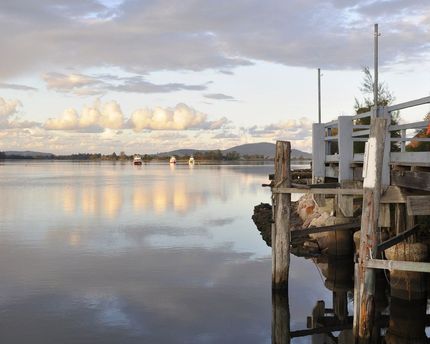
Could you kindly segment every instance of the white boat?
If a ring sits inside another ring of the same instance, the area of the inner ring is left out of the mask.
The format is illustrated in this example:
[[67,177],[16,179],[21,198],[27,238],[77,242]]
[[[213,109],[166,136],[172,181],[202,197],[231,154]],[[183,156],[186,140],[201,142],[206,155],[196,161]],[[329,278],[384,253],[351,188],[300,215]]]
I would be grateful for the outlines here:
[[135,155],[133,159],[133,165],[142,165],[142,160],[140,156],[139,155]]
[[195,160],[193,156],[192,155],[189,159],[188,163],[190,164],[188,165],[194,165],[195,164]]
[[173,156],[171,157],[169,162],[171,163],[169,164],[176,164],[176,160],[175,156]]

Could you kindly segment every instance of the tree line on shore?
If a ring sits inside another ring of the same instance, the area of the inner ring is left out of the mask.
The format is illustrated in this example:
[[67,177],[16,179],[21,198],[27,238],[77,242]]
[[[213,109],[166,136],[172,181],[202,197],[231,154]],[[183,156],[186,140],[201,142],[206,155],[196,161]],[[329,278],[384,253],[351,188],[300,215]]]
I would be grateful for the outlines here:
[[[49,155],[45,154],[41,155],[36,153],[23,155],[24,154],[7,154],[4,152],[0,152],[0,159],[12,159],[19,160],[23,159],[30,160],[34,159],[41,160],[64,160],[87,161],[129,161],[133,160],[134,154],[128,155],[122,152],[118,155],[115,151],[111,154],[91,153],[79,153],[67,155]],[[235,151],[232,151],[224,153],[220,150],[212,150],[210,151],[198,151],[193,154],[195,160],[200,161],[237,161],[241,160],[250,161],[255,161],[272,160],[272,159],[263,155],[255,154],[250,154],[242,155]],[[170,156],[163,154],[140,154],[142,160],[148,162],[154,160],[160,161],[169,160]],[[190,155],[185,154],[183,155],[176,155],[177,160],[188,160]],[[299,156],[297,160],[306,160],[303,156]]]

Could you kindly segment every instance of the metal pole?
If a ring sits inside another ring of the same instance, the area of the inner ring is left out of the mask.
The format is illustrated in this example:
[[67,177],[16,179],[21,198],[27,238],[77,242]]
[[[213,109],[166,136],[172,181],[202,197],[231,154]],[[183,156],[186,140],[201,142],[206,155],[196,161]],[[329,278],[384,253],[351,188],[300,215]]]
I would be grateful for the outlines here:
[[374,27],[374,90],[373,88],[374,94],[374,104],[376,111],[376,115],[378,115],[378,91],[379,87],[378,82],[378,39],[379,35],[378,28],[378,24],[375,24]]
[[318,70],[318,123],[321,123],[321,72],[319,67]]

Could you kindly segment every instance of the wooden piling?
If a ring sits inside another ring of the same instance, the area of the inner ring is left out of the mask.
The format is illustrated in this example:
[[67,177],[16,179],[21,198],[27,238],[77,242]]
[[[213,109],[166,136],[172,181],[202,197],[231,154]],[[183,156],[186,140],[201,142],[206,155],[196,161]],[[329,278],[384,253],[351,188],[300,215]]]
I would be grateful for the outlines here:
[[[290,258],[290,242],[291,238],[290,227],[290,217],[291,195],[284,193],[275,193],[273,196],[273,205],[274,223],[272,226],[272,288],[278,290],[288,290],[288,282]],[[290,162],[291,147],[290,142],[282,141],[276,141],[275,169],[274,188],[282,187],[289,188],[291,185]]]
[[286,344],[290,343],[291,338],[290,333],[290,313],[289,306],[288,293],[281,291],[273,290],[272,293],[272,344]]
[[358,323],[358,334],[361,342],[369,342],[371,336],[375,312],[374,294],[375,290],[375,271],[372,269],[366,269],[366,264],[369,259],[377,258],[377,246],[380,235],[378,224],[383,174],[383,167],[386,144],[388,120],[383,117],[372,117],[371,124],[370,135],[367,148],[365,165],[364,167],[363,202],[361,222],[360,249],[359,254],[359,297],[358,312],[359,316]]

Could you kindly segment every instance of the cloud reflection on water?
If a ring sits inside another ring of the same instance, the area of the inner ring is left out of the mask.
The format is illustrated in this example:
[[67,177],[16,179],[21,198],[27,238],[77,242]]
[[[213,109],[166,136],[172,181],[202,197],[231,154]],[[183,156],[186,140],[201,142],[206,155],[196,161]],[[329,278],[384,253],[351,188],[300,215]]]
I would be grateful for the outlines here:
[[[84,343],[176,343],[270,343],[271,302],[270,297],[270,251],[261,240],[250,219],[253,206],[268,197],[268,191],[260,187],[272,167],[256,166],[232,167],[196,166],[193,171],[178,165],[173,172],[168,166],[147,166],[134,170],[132,166],[55,164],[47,163],[38,166],[10,165],[0,171],[5,178],[0,180],[1,219],[0,244],[0,341],[8,343],[28,342],[30,337],[33,343]],[[301,288],[309,271],[298,269],[291,275],[300,286],[292,293],[297,299],[303,297],[303,290],[313,292],[313,287]],[[16,195],[21,186],[26,192]]]

